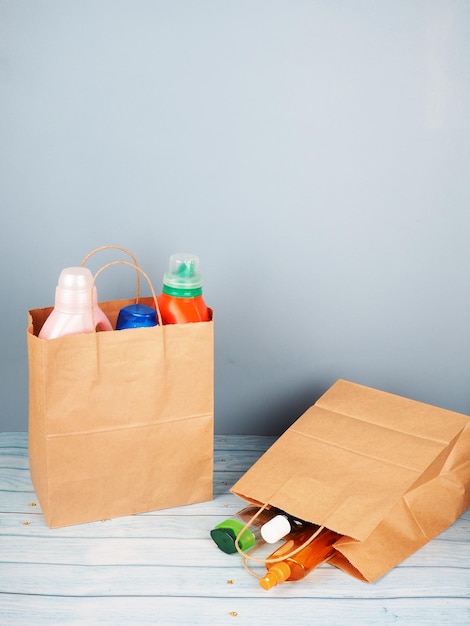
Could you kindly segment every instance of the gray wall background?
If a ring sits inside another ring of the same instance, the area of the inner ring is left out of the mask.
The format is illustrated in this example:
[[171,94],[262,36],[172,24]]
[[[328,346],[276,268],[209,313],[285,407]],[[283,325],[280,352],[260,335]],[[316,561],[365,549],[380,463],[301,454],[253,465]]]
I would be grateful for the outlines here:
[[[339,377],[470,414],[470,245],[470,123],[470,3],[466,0],[236,0],[127,0],[0,0],[0,217],[1,293],[0,430],[27,430],[27,360],[25,336],[27,309],[50,305],[60,269],[77,264],[90,249],[103,244],[118,244],[132,249],[159,289],[170,253],[185,249],[200,255],[206,300],[216,311],[216,432],[280,434]],[[111,269],[97,284],[101,299],[132,297],[134,274],[127,268]]]

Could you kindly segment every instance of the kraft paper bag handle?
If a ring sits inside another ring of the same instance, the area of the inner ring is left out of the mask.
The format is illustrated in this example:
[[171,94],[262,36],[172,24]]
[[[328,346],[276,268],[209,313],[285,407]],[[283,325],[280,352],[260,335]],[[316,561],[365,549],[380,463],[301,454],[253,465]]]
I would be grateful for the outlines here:
[[140,279],[141,275],[139,271],[139,264],[134,254],[126,248],[121,246],[115,245],[103,245],[89,252],[82,260],[80,266],[85,266],[86,262],[94,255],[104,250],[111,249],[119,250],[123,252],[129,256],[133,261],[134,266],[136,270],[136,278],[137,282],[136,289],[136,302],[138,302],[140,297]]
[[[249,527],[270,504],[266,501],[253,516],[248,520],[244,526],[239,532],[235,540],[235,547],[237,551],[243,558],[243,563],[244,567],[250,574],[256,578],[260,579],[263,578],[248,566],[248,561],[252,561],[258,563],[265,564],[266,558],[262,559],[251,556],[258,548],[265,543],[264,541],[255,545],[252,549],[247,552],[243,551],[239,544],[241,538],[245,532]],[[319,526],[312,534],[309,538],[304,541],[301,545],[287,553],[274,559],[270,559],[270,563],[275,564],[293,556],[314,541],[319,534],[324,530],[325,526]]]
[[[155,306],[159,326],[163,326],[162,318],[158,303],[157,297],[152,283],[149,277],[139,266],[124,260],[118,260],[116,261],[110,262],[101,267],[95,274],[93,278],[92,293],[95,285],[96,280],[101,273],[108,268],[115,265],[126,265],[135,269],[140,278],[141,273],[147,281],[151,291]],[[93,306],[93,298],[91,299],[92,305],[92,322],[95,334],[96,333],[94,307]],[[138,293],[135,300],[138,301],[139,295]],[[139,284],[139,292],[140,290],[140,282]]]

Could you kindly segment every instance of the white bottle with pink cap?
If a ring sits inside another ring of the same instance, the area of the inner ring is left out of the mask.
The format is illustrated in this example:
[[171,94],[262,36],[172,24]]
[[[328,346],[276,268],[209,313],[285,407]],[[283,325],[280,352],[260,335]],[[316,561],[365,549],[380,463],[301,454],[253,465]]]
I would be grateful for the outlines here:
[[112,325],[103,311],[99,308],[96,287],[93,286],[93,276],[90,270],[84,267],[70,267],[62,270],[55,293],[55,304],[54,308],[44,324],[38,336],[42,339],[52,339],[67,335],[92,332],[96,329],[101,330],[113,330]]

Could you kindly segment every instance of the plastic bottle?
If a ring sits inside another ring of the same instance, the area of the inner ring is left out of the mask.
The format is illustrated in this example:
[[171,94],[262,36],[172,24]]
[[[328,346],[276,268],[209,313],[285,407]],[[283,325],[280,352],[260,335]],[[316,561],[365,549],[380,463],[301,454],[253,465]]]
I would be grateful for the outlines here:
[[135,303],[123,307],[119,312],[116,324],[116,330],[122,330],[131,328],[156,326],[158,323],[155,308],[139,303]]
[[256,519],[252,520],[261,507],[254,505],[250,505],[237,512],[233,518],[227,519],[217,525],[210,533],[212,538],[218,547],[225,553],[230,554],[237,552],[235,541],[240,532],[241,532],[248,522],[251,522],[239,539],[239,547],[244,552],[256,545],[261,539],[261,527],[274,517],[279,511],[274,508],[263,510]]
[[318,527],[293,517],[274,507],[266,508],[261,511],[258,516],[253,519],[261,507],[254,505],[249,505],[238,512],[235,516],[220,523],[211,532],[212,538],[221,550],[227,553],[237,552],[235,540],[244,527],[249,523],[249,525],[239,539],[239,548],[245,552],[259,542],[274,543],[288,535],[307,528],[317,529]]
[[[312,529],[306,529],[289,537],[282,546],[273,552],[266,560],[267,573],[260,581],[260,586],[264,589],[268,590],[280,583],[287,581],[295,581],[304,578],[309,572],[334,554],[335,550],[333,544],[343,536],[325,528],[319,534],[313,541],[290,557],[290,553],[307,541],[312,534]],[[286,558],[280,561],[271,562],[275,559],[282,558],[285,554]]]
[[[99,308],[96,287],[93,287],[93,276],[88,268],[82,267],[70,267],[62,270],[55,293],[55,305],[51,313],[45,322],[38,336],[42,339],[52,339],[67,335],[93,332],[96,328],[100,330],[113,330],[112,325],[103,311]],[[93,305],[92,302],[92,286],[93,288]]]
[[181,253],[176,253],[171,255],[169,263],[169,271],[164,274],[162,292],[158,297],[158,302],[163,322],[167,324],[173,324],[210,321],[210,314],[202,296],[202,278],[199,272],[199,258],[193,254]]
[[278,514],[264,524],[261,528],[261,536],[266,543],[275,543],[289,534],[293,532],[301,530],[305,528],[312,528],[314,525],[310,523],[294,517],[280,510]]

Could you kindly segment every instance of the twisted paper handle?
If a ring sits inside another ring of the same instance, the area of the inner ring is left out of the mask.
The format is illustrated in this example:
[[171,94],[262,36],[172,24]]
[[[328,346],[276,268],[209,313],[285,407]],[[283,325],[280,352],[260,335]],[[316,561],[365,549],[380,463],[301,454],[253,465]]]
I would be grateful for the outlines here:
[[[104,270],[114,265],[126,265],[131,267],[136,270],[138,275],[142,274],[147,281],[149,285],[155,305],[158,322],[159,325],[162,326],[162,317],[160,311],[156,294],[152,283],[149,277],[139,266],[124,260],[118,260],[106,264],[99,269],[94,275],[93,280],[92,293],[97,278]],[[95,321],[94,308],[92,305],[92,317],[93,327],[95,327]]]
[[137,280],[136,289],[136,302],[138,302],[140,297],[140,278],[139,265],[135,256],[132,252],[125,248],[121,246],[115,245],[105,245],[97,248],[89,252],[82,260],[80,265],[83,267],[89,259],[94,255],[101,251],[109,249],[114,249],[122,251],[126,254],[133,260],[133,264],[136,270],[136,276]]
[[[246,570],[253,576],[259,579],[263,578],[248,566],[248,560],[258,563],[265,564],[267,559],[260,559],[252,556],[252,553],[261,547],[265,542],[260,542],[253,548],[247,552],[244,552],[240,547],[239,542],[243,534],[269,505],[266,501],[239,532],[235,540],[235,546],[238,552],[243,558],[243,564]],[[274,559],[269,559],[270,563],[275,563],[283,561],[295,555],[308,545],[324,530],[325,526],[320,526],[305,542],[290,552]]]

